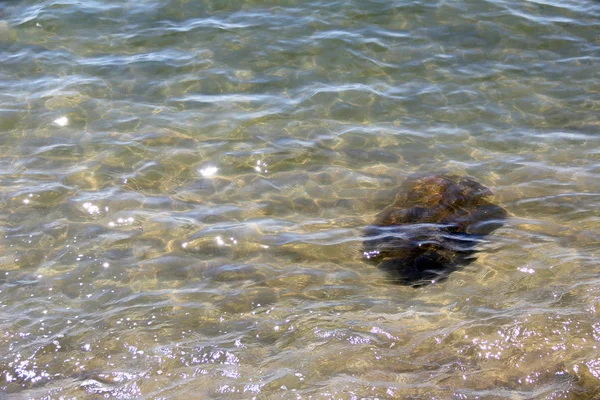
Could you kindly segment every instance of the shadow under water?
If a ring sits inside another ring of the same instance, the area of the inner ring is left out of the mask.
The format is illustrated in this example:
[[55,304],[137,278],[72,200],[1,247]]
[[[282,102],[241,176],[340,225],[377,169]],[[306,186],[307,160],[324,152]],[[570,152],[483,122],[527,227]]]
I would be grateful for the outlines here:
[[406,285],[419,286],[444,280],[450,273],[475,260],[475,246],[487,235],[502,226],[507,214],[505,209],[486,200],[493,192],[470,177],[458,177],[444,174],[430,175],[413,175],[403,183],[393,203],[376,216],[375,223],[366,229],[363,250],[364,257],[389,273],[395,282]]

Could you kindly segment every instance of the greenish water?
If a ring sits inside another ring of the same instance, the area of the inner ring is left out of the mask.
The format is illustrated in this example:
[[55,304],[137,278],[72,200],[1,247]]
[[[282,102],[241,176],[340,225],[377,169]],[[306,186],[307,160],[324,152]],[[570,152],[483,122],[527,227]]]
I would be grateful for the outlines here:
[[[210,398],[309,399],[394,398],[403,399],[597,399],[600,395],[600,74],[600,3],[593,1],[279,1],[22,1],[0,2],[0,223],[0,398]],[[495,192],[494,201],[507,209],[511,217],[481,245],[478,260],[439,284],[416,289],[392,284],[386,275],[360,257],[363,230],[394,198],[397,187],[415,171],[442,171],[472,176]]]

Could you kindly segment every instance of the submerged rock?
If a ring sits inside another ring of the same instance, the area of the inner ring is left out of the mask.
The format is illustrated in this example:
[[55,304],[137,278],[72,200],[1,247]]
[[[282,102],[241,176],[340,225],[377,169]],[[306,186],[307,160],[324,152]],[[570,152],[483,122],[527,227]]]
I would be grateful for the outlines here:
[[507,214],[503,208],[486,200],[493,192],[470,177],[459,177],[442,174],[441,175],[413,176],[403,183],[393,203],[376,216],[375,223],[367,228],[363,245],[364,257],[389,273],[396,282],[407,285],[418,286],[443,280],[452,272],[475,260],[475,247],[485,236],[502,226]]

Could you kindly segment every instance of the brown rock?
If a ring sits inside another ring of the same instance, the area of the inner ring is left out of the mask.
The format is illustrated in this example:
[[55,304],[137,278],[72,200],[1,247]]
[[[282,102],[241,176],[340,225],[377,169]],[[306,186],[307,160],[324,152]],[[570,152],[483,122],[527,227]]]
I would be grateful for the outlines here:
[[376,216],[375,224],[366,229],[364,245],[364,257],[373,262],[391,275],[396,282],[407,285],[418,286],[443,280],[452,272],[476,259],[474,249],[484,236],[501,227],[507,214],[503,208],[491,203],[485,199],[493,193],[472,178],[441,174],[410,177],[403,183],[393,204],[389,206]]

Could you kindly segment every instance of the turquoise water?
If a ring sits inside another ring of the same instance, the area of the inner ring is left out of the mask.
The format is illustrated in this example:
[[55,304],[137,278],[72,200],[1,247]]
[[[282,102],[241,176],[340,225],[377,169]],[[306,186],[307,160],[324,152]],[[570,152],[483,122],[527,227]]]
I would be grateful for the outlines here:
[[[600,73],[600,4],[596,1],[285,1],[22,1],[0,2],[0,198],[2,235],[0,261],[0,398],[259,398],[341,399],[362,398],[437,399],[597,399],[600,395]],[[398,186],[411,174],[428,170],[471,176],[494,191],[493,201],[508,210],[509,220],[481,244],[478,260],[441,283],[417,289],[393,284],[387,275],[360,257],[363,230],[395,197]]]

